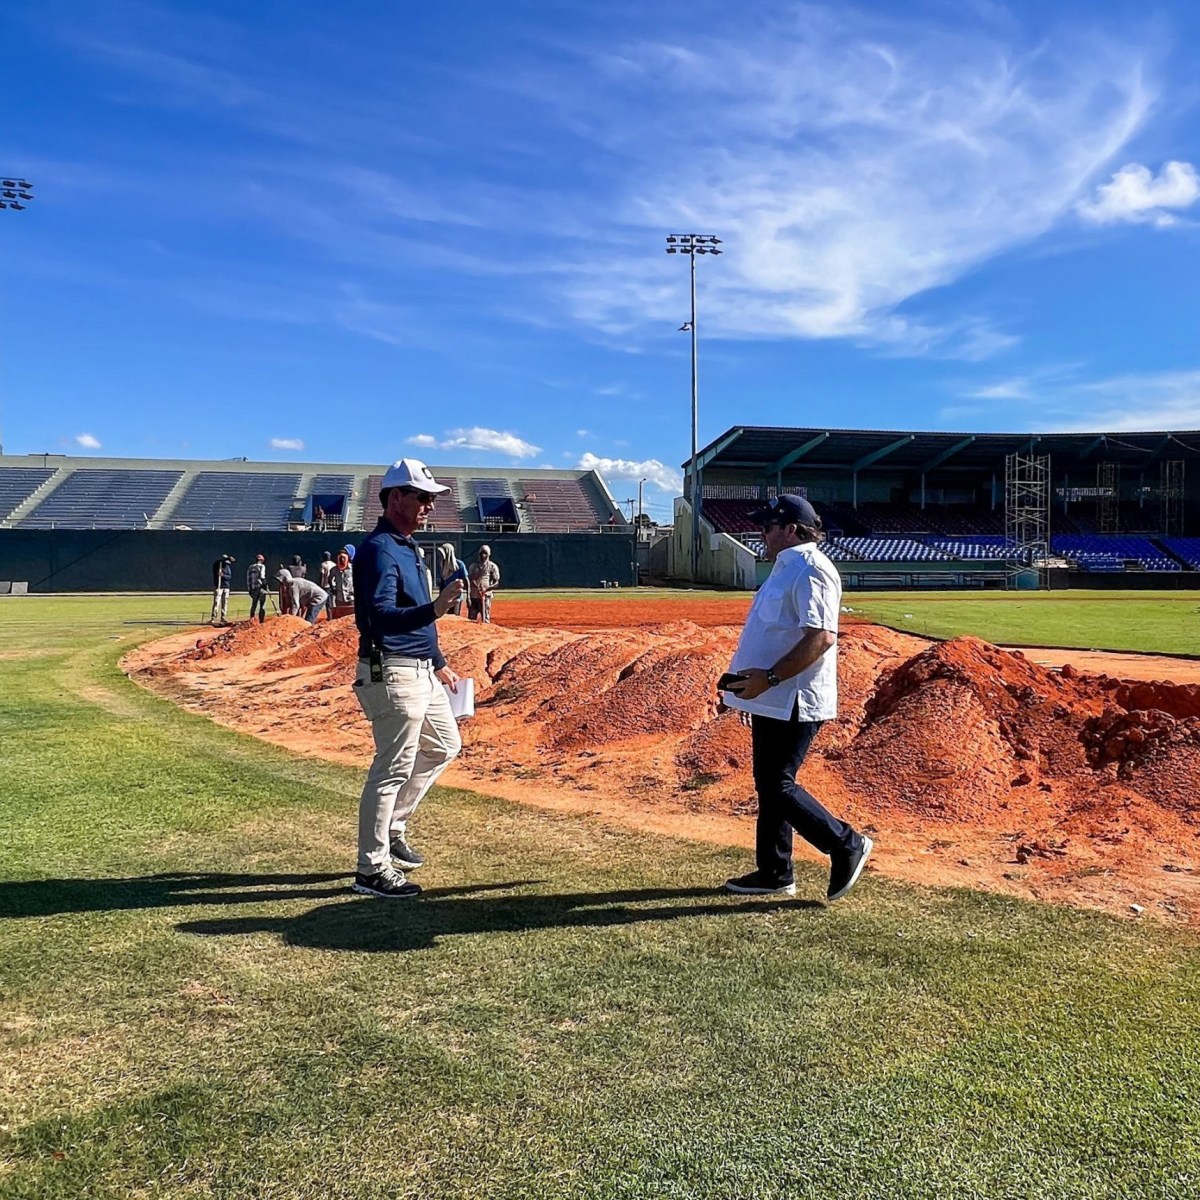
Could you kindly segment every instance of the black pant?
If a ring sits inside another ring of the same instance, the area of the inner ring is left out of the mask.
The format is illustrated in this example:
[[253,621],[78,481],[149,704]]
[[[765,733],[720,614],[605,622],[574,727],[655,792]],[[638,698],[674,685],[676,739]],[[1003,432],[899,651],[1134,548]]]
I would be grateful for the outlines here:
[[793,829],[821,852],[833,856],[852,852],[858,846],[859,836],[850,825],[835,818],[797,781],[797,774],[823,722],[800,721],[795,711],[789,721],[752,715],[753,772],[759,803],[756,838],[756,862],[758,869],[771,879],[789,883],[793,880],[792,849]]
[[262,589],[250,591],[251,605],[250,620],[253,620],[257,612],[259,616],[260,623],[265,621],[265,617],[267,593]]

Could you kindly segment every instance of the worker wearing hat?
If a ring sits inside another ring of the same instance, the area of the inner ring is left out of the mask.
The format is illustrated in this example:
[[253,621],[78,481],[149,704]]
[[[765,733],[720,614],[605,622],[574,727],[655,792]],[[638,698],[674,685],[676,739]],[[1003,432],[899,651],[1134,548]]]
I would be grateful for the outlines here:
[[407,457],[396,462],[384,474],[379,498],[383,513],[374,531],[361,543],[352,561],[355,619],[359,634],[359,658],[353,692],[371,724],[376,750],[360,799],[357,870],[352,890],[381,898],[409,898],[420,894],[422,888],[408,881],[403,872],[420,866],[425,859],[408,844],[407,823],[425,794],[462,746],[445,687],[455,689],[458,679],[439,648],[436,623],[461,596],[463,581],[453,579],[432,598],[423,556],[412,535],[428,519],[437,497],[451,490],[437,482],[424,462]]
[[210,623],[216,625],[225,625],[229,623],[227,618],[229,594],[232,576],[232,565],[236,560],[228,554],[223,554],[212,564],[213,586],[213,599]]
[[829,902],[844,896],[859,879],[872,849],[872,840],[831,814],[798,781],[797,774],[822,724],[837,716],[837,640],[842,586],[837,568],[818,546],[823,537],[820,518],[806,498],[783,493],[748,516],[761,524],[766,553],[774,567],[752,602],[730,669],[738,678],[723,677],[725,704],[747,715],[751,725],[753,772],[758,799],[755,871],[727,881],[724,889],[739,894],[795,894],[791,844],[794,830],[830,859]]
[[267,571],[264,555],[258,554],[247,570],[246,582],[247,590],[251,600],[250,618],[252,622],[257,612],[259,623],[265,622],[265,616],[267,596]]

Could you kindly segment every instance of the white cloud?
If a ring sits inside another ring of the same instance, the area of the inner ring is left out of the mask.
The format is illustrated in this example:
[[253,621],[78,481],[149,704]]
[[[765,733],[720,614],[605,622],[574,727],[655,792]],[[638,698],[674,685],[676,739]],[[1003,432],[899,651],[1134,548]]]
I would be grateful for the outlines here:
[[97,450],[103,448],[101,443],[92,433],[83,433],[75,436],[75,442],[80,446],[87,449]]
[[305,447],[304,441],[298,438],[286,438],[274,437],[270,439],[270,447],[275,450],[298,451],[302,451]]
[[590,436],[590,431],[583,429],[578,429],[576,432],[577,436],[582,437],[586,437]]
[[1168,161],[1156,177],[1145,165],[1130,163],[1118,170],[1108,182],[1098,187],[1093,199],[1081,201],[1077,207],[1081,216],[1095,224],[1130,223],[1149,223],[1162,228],[1177,223],[1178,218],[1170,211],[1190,208],[1200,197],[1200,179],[1193,164],[1177,161]]
[[1200,429],[1200,369],[1130,374],[1080,384],[1066,389],[1041,407],[1044,420],[1036,427],[1044,431],[1163,431]]
[[705,332],[727,337],[847,338],[905,352],[980,358],[1011,345],[1012,337],[978,318],[949,325],[897,310],[906,301],[954,281],[979,264],[1042,235],[1071,213],[1091,180],[1143,125],[1155,97],[1145,56],[1132,39],[1065,38],[1030,51],[999,39],[990,27],[965,22],[956,30],[804,4],[733,36],[680,34],[680,44],[643,43],[623,49],[621,65],[610,67],[608,112],[626,122],[636,110],[656,114],[634,139],[622,138],[615,119],[599,131],[634,160],[621,175],[629,181],[608,256],[591,251],[564,283],[575,317],[614,337],[653,322],[666,331],[687,316],[686,259],[662,254],[661,231],[697,230],[723,237],[723,257],[699,259],[701,325]]
[[577,468],[581,470],[596,470],[605,480],[622,479],[636,482],[643,478],[660,490],[675,495],[682,491],[682,474],[656,459],[635,461],[597,456],[586,451],[578,461]]
[[419,447],[434,448],[438,445],[437,439],[431,435],[422,433],[412,436],[407,439],[408,444],[414,445]]
[[450,450],[468,450],[497,452],[518,459],[532,458],[541,452],[541,448],[525,441],[512,433],[476,427],[446,431],[446,439],[439,443],[440,448]]

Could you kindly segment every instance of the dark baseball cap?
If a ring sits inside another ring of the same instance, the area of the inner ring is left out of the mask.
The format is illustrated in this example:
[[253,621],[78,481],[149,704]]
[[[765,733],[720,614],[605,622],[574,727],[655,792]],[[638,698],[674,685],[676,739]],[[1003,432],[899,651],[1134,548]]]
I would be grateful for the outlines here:
[[782,494],[776,496],[765,506],[748,513],[749,520],[760,522],[774,522],[782,524],[795,524],[816,528],[820,527],[820,520],[815,510],[807,499],[793,494]]

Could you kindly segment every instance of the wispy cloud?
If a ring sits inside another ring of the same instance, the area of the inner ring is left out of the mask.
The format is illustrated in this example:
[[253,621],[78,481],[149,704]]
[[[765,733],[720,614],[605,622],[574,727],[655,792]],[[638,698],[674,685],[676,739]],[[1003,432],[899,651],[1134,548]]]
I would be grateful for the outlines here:
[[[1027,52],[967,23],[955,32],[917,23],[890,26],[846,11],[804,5],[739,37],[698,37],[626,47],[608,83],[629,102],[641,98],[662,123],[639,134],[647,158],[634,165],[622,212],[629,226],[713,232],[725,239],[723,258],[702,260],[703,319],[709,332],[741,337],[843,337],[926,354],[966,349],[979,358],[1012,341],[981,318],[955,328],[900,311],[903,302],[959,278],[978,264],[1038,237],[1070,213],[1090,181],[1142,126],[1155,97],[1144,53],[1128,41],[1096,37],[1068,39]],[[576,313],[618,334],[650,320],[666,323],[684,312],[678,259],[653,264],[643,249],[607,260],[591,257],[568,288]]]
[[[604,9],[582,7],[596,29],[574,46],[535,38],[499,67],[430,67],[429,97],[453,86],[458,103],[451,110],[388,90],[386,72],[366,69],[371,47],[338,64],[338,89],[287,66],[294,60],[179,18],[173,33],[162,16],[143,34],[76,34],[75,46],[159,98],[253,130],[266,148],[232,197],[212,199],[311,249],[355,280],[331,279],[333,301],[320,318],[386,345],[411,345],[421,309],[387,301],[397,271],[460,281],[456,317],[488,315],[542,329],[566,325],[635,354],[686,316],[686,272],[680,259],[661,253],[663,232],[694,230],[724,237],[724,256],[700,260],[704,333],[730,338],[847,339],[889,353],[983,360],[1013,347],[1020,333],[979,312],[945,318],[928,297],[990,259],[1031,242],[1077,211],[1093,220],[1169,220],[1197,182],[1187,163],[1169,163],[1158,176],[1131,166],[1089,195],[1144,124],[1157,96],[1155,56],[1147,39],[1114,26],[1111,33],[1063,32],[1035,45],[986,4],[958,12],[954,21],[890,19],[844,6],[763,1],[750,22],[738,11],[672,27],[630,6],[623,21],[602,25]],[[403,173],[386,165],[399,136],[406,139]],[[337,183],[330,195],[313,188],[316,175]],[[417,123],[402,109],[428,103]]]
[[305,448],[305,444],[303,440],[298,438],[292,438],[272,437],[269,442],[270,448],[275,450],[296,451],[301,451]]
[[102,443],[92,433],[83,433],[76,435],[74,441],[81,447],[86,449],[97,450],[102,449]]
[[518,460],[530,459],[541,453],[541,447],[531,444],[513,433],[478,427],[447,430],[441,439],[425,433],[413,435],[407,439],[409,444],[425,448],[434,448],[453,451],[481,451],[497,453]]
[[1149,223],[1161,228],[1178,224],[1177,211],[1191,208],[1200,198],[1200,179],[1194,166],[1188,162],[1170,161],[1165,164],[1157,176],[1146,166],[1134,163],[1124,166],[1106,183],[1097,188],[1094,197],[1080,202],[1077,207],[1081,216],[1086,220],[1099,225],[1118,223]]
[[618,479],[636,482],[644,478],[657,489],[674,495],[682,490],[682,478],[681,473],[656,459],[636,461],[598,456],[590,452],[585,452],[578,461],[577,468],[583,470],[596,470],[605,480]]
[[1160,372],[1132,373],[1086,382],[1064,389],[1046,402],[1034,428],[1044,431],[1200,430],[1200,369]]

